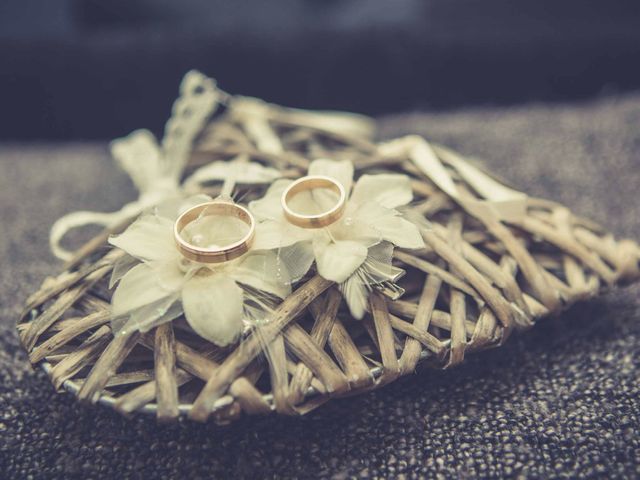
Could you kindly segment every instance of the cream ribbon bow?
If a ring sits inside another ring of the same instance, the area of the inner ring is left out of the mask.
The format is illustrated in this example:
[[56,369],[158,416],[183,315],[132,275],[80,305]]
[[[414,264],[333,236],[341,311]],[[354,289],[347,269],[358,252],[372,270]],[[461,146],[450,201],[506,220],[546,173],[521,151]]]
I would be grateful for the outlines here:
[[62,239],[68,232],[76,228],[89,225],[113,226],[139,214],[144,210],[165,200],[181,195],[180,180],[191,151],[194,139],[202,130],[209,116],[215,112],[221,97],[214,80],[193,69],[185,75],[180,86],[180,95],[173,105],[172,114],[165,127],[165,133],[161,145],[149,130],[138,130],[123,138],[113,141],[110,146],[112,155],[118,165],[128,173],[139,192],[139,199],[122,207],[119,211],[110,213],[87,211],[80,211],[67,214],[56,221],[50,231],[50,247],[55,256],[63,260],[69,260],[73,254],[61,246]]
[[[380,145],[380,153],[384,156],[394,157],[401,156],[408,156],[412,163],[447,195],[479,218],[496,219],[513,223],[517,223],[525,217],[528,197],[525,193],[509,188],[491,177],[470,163],[454,152],[443,147],[436,147],[431,145],[422,137],[415,135],[411,135]],[[476,199],[462,193],[456,185],[449,172],[445,167],[445,163],[449,166],[478,193],[482,199]]]

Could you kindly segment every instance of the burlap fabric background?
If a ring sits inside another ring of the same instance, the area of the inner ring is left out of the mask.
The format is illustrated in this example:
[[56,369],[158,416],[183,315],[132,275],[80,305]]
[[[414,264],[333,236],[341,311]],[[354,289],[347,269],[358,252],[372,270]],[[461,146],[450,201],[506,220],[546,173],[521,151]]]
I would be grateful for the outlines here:
[[[520,336],[512,337],[506,347],[470,356],[463,366],[449,371],[431,371],[404,378],[377,392],[331,403],[304,418],[246,418],[227,428],[185,422],[174,426],[157,426],[153,418],[138,416],[127,420],[104,408],[80,406],[69,394],[56,395],[43,372],[31,370],[13,328],[26,296],[59,267],[47,250],[48,227],[58,216],[75,209],[115,210],[136,195],[124,174],[114,168],[104,143],[36,144],[0,144],[0,470],[3,478],[180,478],[435,477],[564,477],[637,478],[640,474],[640,289],[637,285],[576,307]],[[640,94],[574,104],[472,109],[424,115],[409,113],[381,118],[383,138],[416,132],[466,153],[484,157],[486,165],[525,191],[557,200],[610,228],[616,235],[640,238]]]

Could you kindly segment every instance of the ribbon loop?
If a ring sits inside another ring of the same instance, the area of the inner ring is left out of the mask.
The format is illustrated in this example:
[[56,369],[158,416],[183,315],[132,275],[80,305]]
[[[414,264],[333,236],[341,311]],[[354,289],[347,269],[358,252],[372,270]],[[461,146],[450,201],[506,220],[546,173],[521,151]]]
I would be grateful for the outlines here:
[[79,211],[70,213],[58,219],[51,228],[49,239],[50,249],[57,258],[66,261],[72,259],[73,253],[61,246],[61,241],[68,232],[76,228],[89,225],[97,225],[105,227],[115,224],[119,221],[124,219],[121,215],[122,210],[117,212],[106,213],[87,211]]
[[[447,149],[438,147],[437,151],[422,137],[412,135],[380,145],[381,154],[387,156],[396,156],[407,155],[416,167],[448,196],[465,208],[471,213],[481,218],[491,218],[516,223],[522,220],[526,214],[527,200],[527,195],[504,185],[474,166],[457,154]],[[442,161],[450,167],[465,181],[469,184],[482,199],[476,199],[462,193]]]
[[194,140],[204,127],[210,115],[214,114],[221,96],[214,81],[197,71],[193,70],[186,74],[181,84],[179,97],[174,103],[171,117],[166,124],[164,137],[161,146],[149,130],[136,130],[129,135],[111,142],[111,152],[114,160],[129,176],[139,192],[139,198],[123,207],[119,211],[110,213],[84,211],[70,213],[57,220],[51,229],[49,241],[52,254],[63,260],[69,260],[73,254],[61,246],[61,241],[70,230],[89,225],[112,226],[128,218],[138,215],[144,210],[174,196],[181,196],[180,180],[191,151]]

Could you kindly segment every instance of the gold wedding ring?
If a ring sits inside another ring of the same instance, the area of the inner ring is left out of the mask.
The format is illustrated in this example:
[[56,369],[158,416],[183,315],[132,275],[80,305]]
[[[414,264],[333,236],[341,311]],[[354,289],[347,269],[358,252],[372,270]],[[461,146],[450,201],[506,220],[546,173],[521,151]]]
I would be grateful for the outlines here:
[[[246,208],[231,202],[217,200],[201,204],[193,207],[184,212],[176,221],[174,225],[174,237],[179,250],[185,258],[201,263],[222,263],[240,257],[250,249],[255,232],[255,222],[253,216]],[[181,234],[183,229],[189,224],[202,216],[210,216],[212,215],[228,216],[238,218],[249,227],[248,232],[238,241],[220,248],[202,248],[187,242]]]
[[[328,226],[337,221],[343,215],[346,205],[346,192],[342,184],[329,176],[305,176],[293,182],[283,193],[281,202],[285,217],[292,224],[302,228],[314,229]],[[337,203],[330,209],[319,214],[310,215],[294,212],[289,206],[290,200],[296,195],[302,192],[316,189],[327,189],[336,193],[339,197]]]

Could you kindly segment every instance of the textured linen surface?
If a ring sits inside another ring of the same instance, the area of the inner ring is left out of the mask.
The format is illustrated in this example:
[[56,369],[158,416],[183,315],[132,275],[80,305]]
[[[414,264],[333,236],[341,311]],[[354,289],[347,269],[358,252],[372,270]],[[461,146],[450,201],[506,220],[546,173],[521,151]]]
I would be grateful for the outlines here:
[[[105,408],[81,406],[68,394],[56,394],[44,374],[29,367],[13,327],[25,298],[48,276],[60,268],[47,249],[47,229],[56,218],[73,209],[115,210],[136,196],[125,175],[114,168],[104,144],[0,144],[0,470],[3,478],[225,478],[478,477],[563,477],[638,478],[640,474],[640,287],[634,286],[574,307],[556,318],[546,320],[531,331],[511,338],[505,347],[469,356],[462,367],[446,371],[426,371],[402,379],[377,392],[332,402],[304,418],[250,417],[226,428],[185,422],[171,426],[157,426],[154,419],[143,415],[126,419]],[[381,119],[383,138],[415,132],[485,160],[485,165],[528,193],[561,201],[576,211],[608,226],[616,235],[640,238],[640,93],[577,104],[537,104],[508,108],[480,108],[433,114],[402,114]]]

